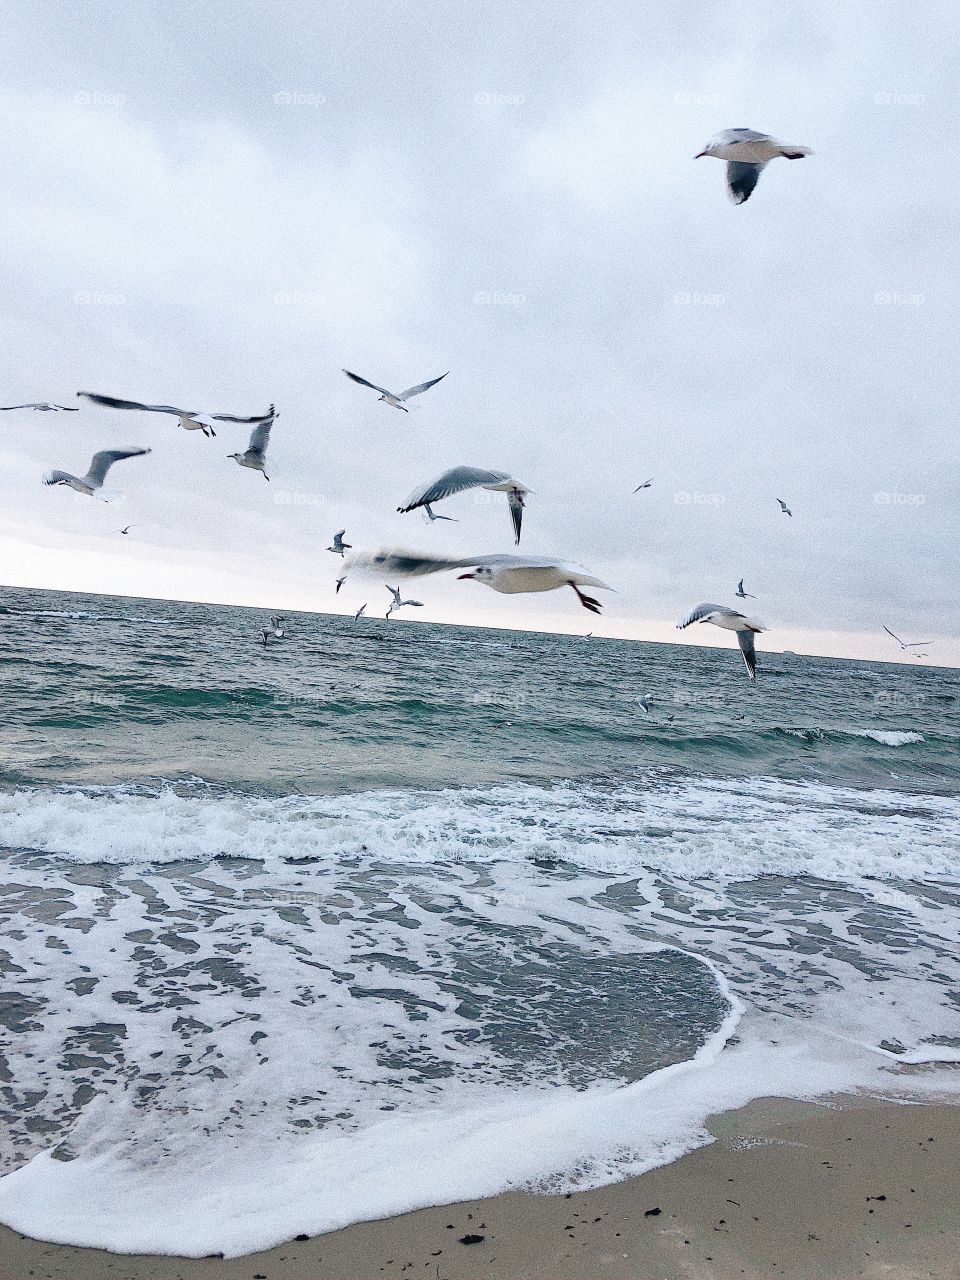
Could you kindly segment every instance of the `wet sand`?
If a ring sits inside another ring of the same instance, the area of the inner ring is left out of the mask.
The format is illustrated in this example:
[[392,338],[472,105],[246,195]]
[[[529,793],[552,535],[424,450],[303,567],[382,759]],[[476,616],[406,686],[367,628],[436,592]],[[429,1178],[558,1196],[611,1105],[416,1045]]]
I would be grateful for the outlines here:
[[0,1227],[1,1280],[376,1280],[399,1277],[433,1280],[603,1280],[745,1280],[773,1276],[795,1280],[919,1280],[957,1280],[960,1275],[960,1107],[939,1104],[907,1106],[851,1098],[818,1105],[766,1099],[710,1121],[717,1141],[666,1167],[620,1184],[569,1196],[510,1195],[421,1211],[287,1244],[242,1258],[187,1259],[120,1255],[37,1242]]

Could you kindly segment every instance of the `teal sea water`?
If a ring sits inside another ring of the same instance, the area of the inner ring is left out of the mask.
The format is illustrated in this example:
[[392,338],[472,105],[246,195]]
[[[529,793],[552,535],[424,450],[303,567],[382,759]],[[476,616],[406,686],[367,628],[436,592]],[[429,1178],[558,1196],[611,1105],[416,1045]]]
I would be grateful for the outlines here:
[[256,640],[265,615],[239,608],[3,589],[2,708],[0,762],[0,1219],[38,1235],[123,1249],[237,1253],[362,1218],[523,1184],[551,1188],[603,1182],[669,1159],[702,1140],[705,1114],[764,1092],[812,1095],[839,1088],[918,1091],[953,1088],[960,1047],[960,671],[762,653],[755,687],[744,678],[739,652],[600,639],[289,613],[285,640],[264,649]]

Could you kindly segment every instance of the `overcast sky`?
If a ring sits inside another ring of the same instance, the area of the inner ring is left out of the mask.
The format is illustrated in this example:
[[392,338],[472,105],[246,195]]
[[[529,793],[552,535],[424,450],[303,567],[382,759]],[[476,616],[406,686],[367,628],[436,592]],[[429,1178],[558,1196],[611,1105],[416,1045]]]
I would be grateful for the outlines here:
[[[954,4],[663,4],[426,0],[237,0],[215,3],[26,0],[3,8],[6,49],[0,115],[0,255],[6,288],[0,323],[0,402],[74,399],[77,389],[244,415],[279,406],[269,457],[270,485],[224,456],[246,444],[243,428],[224,427],[212,441],[165,418],[84,407],[76,414],[6,413],[0,421],[0,579],[5,583],[340,611],[389,600],[380,583],[352,581],[334,597],[340,561],[324,550],[339,527],[356,547],[405,546],[467,555],[513,549],[503,496],[465,494],[440,508],[461,522],[432,524],[394,510],[416,484],[459,462],[508,470],[531,488],[522,549],[578,561],[618,588],[600,621],[582,612],[573,596],[501,597],[473,583],[434,578],[416,584],[429,619],[676,639],[675,620],[701,599],[730,603],[741,575],[771,633],[761,647],[896,659],[882,622],[908,639],[937,638],[930,660],[960,663],[960,451],[957,424],[959,22]],[[772,162],[745,206],[727,201],[721,161],[692,158],[717,130],[745,125],[814,149],[811,159]],[[110,477],[124,498],[109,506],[39,482],[50,466],[83,473],[95,448],[151,445],[152,456],[120,464]],[[451,370],[406,416],[343,377],[343,366],[395,390]],[[703,627],[681,638],[729,643]]]

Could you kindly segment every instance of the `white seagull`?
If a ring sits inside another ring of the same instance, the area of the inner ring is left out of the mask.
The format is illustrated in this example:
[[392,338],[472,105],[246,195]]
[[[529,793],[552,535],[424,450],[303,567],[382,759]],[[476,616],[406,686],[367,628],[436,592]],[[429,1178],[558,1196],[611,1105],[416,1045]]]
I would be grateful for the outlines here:
[[767,629],[760,622],[726,606],[707,603],[702,603],[697,606],[677,624],[677,629],[682,629],[696,622],[703,623],[710,623],[721,628],[736,632],[738,641],[750,679],[756,680],[756,663],[754,635]]
[[923,647],[924,645],[933,644],[933,641],[911,642],[905,642],[895,635],[890,629],[883,625],[883,629],[889,635],[897,641],[900,646],[902,651],[917,647]]
[[411,387],[401,393],[395,394],[345,369],[344,374],[353,381],[361,385],[377,391],[381,393],[379,399],[396,408],[408,412],[403,402],[421,394],[435,385],[448,375],[446,373],[433,379]]
[[22,409],[30,409],[35,411],[48,412],[55,412],[64,411],[75,412],[79,409],[74,406],[65,406],[58,403],[48,402],[33,402],[23,404],[8,406],[0,406],[0,412]]
[[374,568],[402,576],[417,576],[457,569],[471,569],[458,578],[475,580],[500,593],[508,594],[545,592],[568,586],[573,589],[583,607],[594,613],[601,613],[600,601],[580,591],[579,587],[585,585],[607,590],[613,589],[583,568],[571,563],[546,557],[531,557],[509,554],[500,554],[466,558],[447,559],[399,550],[379,552],[371,557],[357,557],[354,562],[358,566]]
[[335,594],[339,594],[341,588],[346,580],[346,574],[336,580],[336,585]]
[[356,612],[354,616],[354,622],[356,622],[360,617],[364,615],[367,605],[365,602]]
[[754,190],[763,169],[770,160],[781,156],[790,159],[799,159],[811,154],[811,149],[805,146],[782,144],[771,136],[746,128],[736,128],[722,131],[713,138],[695,158],[709,156],[726,160],[726,183],[729,196],[737,206],[746,201]]
[[458,466],[448,470],[431,483],[416,490],[398,510],[401,514],[423,506],[428,507],[433,503],[459,492],[473,488],[482,488],[493,492],[506,492],[515,535],[515,543],[519,545],[522,520],[526,496],[531,491],[523,484],[505,472],[480,469],[469,466]]
[[114,532],[117,534],[126,536],[134,526],[132,525],[128,525]]
[[170,414],[178,418],[181,426],[186,430],[202,430],[205,436],[213,438],[216,434],[214,424],[220,422],[234,423],[246,425],[270,421],[277,416],[272,403],[267,414],[244,417],[222,414],[210,414],[185,410],[174,406],[149,404],[120,399],[95,393],[77,392],[77,396],[82,396],[99,405],[117,409]]
[[411,606],[416,607],[423,607],[423,602],[416,600],[402,600],[399,588],[389,586],[389,584],[385,584],[387,590],[392,593],[393,599],[389,607],[385,616],[388,619],[394,611],[403,607]]
[[739,582],[735,595],[739,598],[743,599],[748,598],[757,598],[751,593],[746,593],[744,589],[744,581],[742,578]]
[[256,424],[251,434],[247,450],[243,453],[233,453],[227,456],[237,461],[238,465],[260,471],[266,481],[270,479],[265,470],[265,454],[269,443],[270,433],[274,420],[272,415]]
[[438,521],[459,522],[456,518],[436,513],[432,509],[430,503],[425,503],[423,510],[428,522],[431,523]]
[[776,500],[780,506],[782,513],[792,518],[792,512],[784,501],[778,497]]
[[342,529],[333,535],[333,544],[325,549],[344,558],[346,549],[350,549],[352,544],[346,544],[343,540],[345,533],[345,529]]
[[282,623],[285,620],[279,616],[272,616],[270,620],[270,626],[261,631],[261,639],[265,648],[269,639],[279,639],[283,637],[285,633]]
[[102,500],[109,501],[112,495],[101,492],[104,480],[110,468],[115,462],[132,457],[145,455],[152,451],[148,448],[130,448],[126,449],[105,450],[95,453],[85,476],[79,477],[61,470],[49,470],[43,477],[43,483],[47,485],[65,485],[80,493],[90,496],[96,496]]
[[650,488],[653,482],[653,478],[651,478],[638,485],[637,488],[632,492],[636,493],[644,489]]

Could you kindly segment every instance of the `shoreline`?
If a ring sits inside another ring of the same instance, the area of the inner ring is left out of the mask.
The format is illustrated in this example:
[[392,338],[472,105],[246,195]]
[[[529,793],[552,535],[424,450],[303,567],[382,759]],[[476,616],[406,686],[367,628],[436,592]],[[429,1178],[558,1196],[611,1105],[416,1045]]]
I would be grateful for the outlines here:
[[715,1141],[641,1176],[592,1190],[564,1195],[506,1193],[486,1199],[422,1209],[393,1218],[359,1223],[321,1236],[293,1240],[262,1252],[228,1259],[118,1254],[33,1240],[0,1226],[0,1280],[376,1280],[396,1276],[425,1276],[429,1280],[599,1280],[723,1280],[774,1275],[792,1280],[836,1280],[848,1276],[907,1279],[957,1280],[960,1251],[960,1105],[949,1102],[896,1103],[859,1095],[813,1103],[766,1097],[708,1120]]

